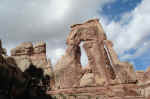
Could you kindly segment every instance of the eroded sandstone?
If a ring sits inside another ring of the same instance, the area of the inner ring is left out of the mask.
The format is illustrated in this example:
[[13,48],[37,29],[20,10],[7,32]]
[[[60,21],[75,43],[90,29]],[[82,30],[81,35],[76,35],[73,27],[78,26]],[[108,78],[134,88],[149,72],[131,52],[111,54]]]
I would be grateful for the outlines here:
[[[60,59],[54,67],[55,81],[55,91],[50,91],[51,94],[61,94],[63,93],[67,99],[69,99],[70,96],[64,94],[74,95],[72,94],[82,93],[82,91],[84,91],[83,93],[89,93],[94,96],[94,93],[103,94],[102,96],[106,96],[107,98],[106,99],[110,99],[108,98],[114,99],[118,97],[118,99],[128,99],[128,98],[124,96],[130,96],[130,98],[134,99],[138,99],[137,95],[138,96],[142,98],[140,99],[144,99],[142,92],[141,94],[142,88],[143,87],[138,86],[137,82],[138,80],[135,72],[133,67],[134,66],[127,62],[120,62],[120,61],[114,49],[113,48],[113,43],[107,39],[106,35],[101,25],[100,24],[98,19],[94,19],[86,22],[82,24],[78,24],[71,26],[71,31],[68,36],[66,41],[67,47],[67,49],[64,56]],[[88,63],[87,67],[82,68],[80,61],[81,52],[80,51],[80,45],[81,41],[83,43],[83,47],[87,55],[88,59]],[[80,99],[80,97],[75,97],[70,99]],[[100,87],[100,90],[98,91],[97,87]],[[93,99],[94,97],[88,96],[92,97],[88,99]],[[96,99],[105,99],[99,97],[99,98]],[[86,96],[82,96],[83,99]],[[103,87],[105,90],[102,91]],[[88,88],[89,87],[88,91],[86,88]]]
[[[132,64],[125,62],[121,62],[118,57],[113,47],[113,43],[109,40],[108,40],[106,35],[98,19],[93,19],[81,24],[71,25],[71,31],[68,36],[66,41],[67,47],[64,55],[60,58],[55,66],[52,66],[51,61],[46,56],[46,43],[41,41],[37,43],[25,42],[21,44],[15,48],[11,50],[11,56],[7,56],[7,52],[2,46],[1,39],[0,42],[0,64],[3,68],[5,63],[7,69],[8,65],[14,66],[20,74],[18,79],[23,81],[24,83],[25,79],[22,73],[23,73],[33,69],[37,69],[37,73],[44,74],[44,77],[50,77],[50,84],[47,86],[50,86],[50,91],[47,91],[47,94],[51,95],[57,99],[149,99],[150,95],[150,71],[149,67],[146,71],[135,71]],[[83,47],[85,51],[88,58],[88,62],[87,66],[83,67],[80,61],[81,55],[81,51],[80,44],[83,43]],[[11,72],[8,76],[14,75]],[[18,93],[21,92],[19,88]]]
[[[46,56],[46,43],[42,41],[39,42],[34,44],[33,44],[30,42],[25,42],[21,44],[15,48],[11,50],[11,57],[15,59],[15,61],[18,66],[23,72],[28,68],[29,68],[31,64],[37,67],[38,68],[39,68],[43,69],[45,74],[50,74],[51,74],[52,70],[52,66],[50,66],[51,64],[49,59],[49,62]],[[48,72],[49,70],[49,73]]]

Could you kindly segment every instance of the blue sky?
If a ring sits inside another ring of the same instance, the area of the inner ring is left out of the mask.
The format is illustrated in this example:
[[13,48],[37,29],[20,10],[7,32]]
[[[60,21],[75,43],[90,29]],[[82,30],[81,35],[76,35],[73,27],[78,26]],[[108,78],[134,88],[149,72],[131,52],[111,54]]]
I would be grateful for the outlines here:
[[108,4],[105,5],[102,9],[102,10],[101,14],[105,15],[110,20],[119,21],[123,13],[132,11],[135,7],[136,8],[137,5],[141,3],[141,0],[116,0],[115,2]]
[[[144,40],[139,41],[139,43],[135,44],[135,48],[133,47],[130,48],[125,50],[124,51],[122,54],[118,54],[120,59],[120,60],[124,61],[128,61],[133,64],[135,69],[138,70],[146,70],[149,65],[150,67],[150,47],[145,47],[147,44],[147,46],[149,45],[150,37],[150,31],[147,31],[147,33],[148,35],[142,38],[142,37],[140,38]],[[104,6],[103,7],[101,12],[100,10],[100,14],[104,15],[107,18],[109,22],[112,21],[116,23],[120,23],[122,21],[122,17],[123,17],[125,13],[129,13],[129,14],[133,12],[134,10],[138,8],[138,6],[142,5],[142,2],[144,2],[144,0],[143,1],[141,0],[116,0],[116,1],[109,4],[107,4]],[[135,19],[130,19],[132,20],[127,20],[124,22],[128,24],[124,24],[127,26],[130,22],[131,21]],[[143,32],[143,36],[145,34],[144,31],[140,31]],[[124,45],[122,46],[128,46],[128,44]],[[143,23],[141,22],[140,24],[144,24],[144,21]],[[135,35],[133,36],[136,36],[136,32]],[[142,52],[138,51],[141,50]],[[122,28],[124,28],[123,25]],[[129,42],[127,43],[130,43],[130,40]],[[144,13],[144,8],[143,11]],[[148,10],[149,11],[150,13],[150,10]],[[137,27],[138,29],[138,24]],[[130,39],[130,34],[129,37]],[[142,50],[143,47],[143,52]],[[144,15],[143,17],[145,17]],[[149,21],[148,19],[147,21]],[[121,27],[121,24],[120,25]],[[132,39],[131,41],[132,42]],[[146,43],[147,42],[149,43]],[[138,54],[140,55],[137,55]]]
[[[121,61],[128,61],[133,64],[136,70],[145,70],[150,64],[150,52],[149,54],[150,46],[150,27],[149,29],[150,23],[150,8],[149,3],[150,5],[150,0],[43,0],[0,0],[0,37],[3,41],[3,45],[8,51],[9,56],[10,54],[10,50],[22,42],[27,41],[35,42],[39,40],[44,40],[47,44],[47,55],[51,60],[54,66],[63,54],[64,55],[66,47],[65,41],[67,36],[70,31],[70,25],[75,24],[81,23],[88,20],[92,18],[99,18],[109,40],[111,40],[114,44],[114,48],[119,57]],[[84,67],[87,63],[87,58],[82,48],[81,62]]]

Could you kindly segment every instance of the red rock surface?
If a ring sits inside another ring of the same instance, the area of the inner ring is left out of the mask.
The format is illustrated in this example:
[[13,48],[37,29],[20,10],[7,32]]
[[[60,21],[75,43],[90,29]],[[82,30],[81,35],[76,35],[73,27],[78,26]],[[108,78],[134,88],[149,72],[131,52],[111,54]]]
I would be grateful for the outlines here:
[[[58,94],[64,95],[67,99],[87,99],[86,95],[82,95],[83,93],[92,97],[88,99],[146,99],[144,97],[143,90],[146,90],[142,86],[137,84],[137,80],[140,78],[135,74],[137,74],[134,70],[133,65],[127,62],[120,62],[116,53],[114,49],[113,48],[113,44],[111,41],[107,40],[107,38],[101,25],[100,24],[98,19],[94,19],[86,22],[82,24],[78,24],[71,26],[71,31],[68,36],[66,42],[68,48],[67,49],[64,56],[60,59],[54,67],[55,81],[55,89],[47,93],[54,95],[58,95],[58,99],[63,97]],[[80,58],[81,55],[80,46],[79,46],[82,41],[83,43],[83,48],[84,48],[88,58],[88,63],[87,67],[81,67]],[[100,93],[102,97],[98,97],[96,98],[96,95],[100,95]],[[77,98],[70,96],[71,95],[75,95],[76,97]],[[80,96],[76,95],[78,94],[82,96]],[[105,97],[105,94],[107,98],[103,98]],[[147,74],[148,76],[148,71]],[[135,78],[137,77],[138,79]]]
[[[68,47],[65,54],[58,62],[55,67],[55,73],[57,85],[56,85],[58,89],[61,88],[65,88],[80,87],[80,84],[83,86],[85,84],[85,86],[90,86],[92,85],[97,86],[101,85],[102,86],[112,84],[125,83],[136,82],[136,76],[132,65],[126,62],[120,62],[117,55],[113,49],[113,45],[111,41],[108,41],[103,29],[98,19],[94,19],[86,22],[82,24],[79,24],[71,26],[71,31],[68,36],[66,42]],[[92,73],[85,74],[82,72],[80,60],[80,56],[81,56],[80,52],[80,48],[79,46],[82,41],[83,43],[83,48],[84,48],[88,58],[88,65],[91,69]],[[83,78],[84,80],[88,80],[90,81],[85,82],[91,84],[89,85],[88,85],[84,83]],[[82,80],[82,84],[80,83],[78,82]],[[71,73],[73,75],[68,75]]]
[[56,87],[56,88],[60,89],[58,88],[70,88],[79,84],[79,81],[82,74],[82,70],[80,62],[80,55],[81,55],[79,46],[68,46],[68,47],[65,54],[58,62],[55,66],[54,68]]
[[[51,79],[50,83],[51,91],[46,92],[58,99],[65,99],[63,98],[70,99],[150,99],[150,71],[149,67],[146,71],[134,71],[133,65],[127,62],[120,62],[120,61],[113,47],[113,43],[107,39],[106,35],[98,19],[93,19],[81,24],[71,25],[71,31],[68,36],[66,41],[67,47],[65,54],[59,59],[56,65],[52,67],[50,59],[47,59],[46,54],[46,42],[39,42],[34,44],[30,42],[25,42],[21,44],[15,48],[11,50],[11,56],[7,56],[5,51],[2,47],[1,40],[0,43],[0,65],[4,62],[7,63],[17,65],[22,72],[23,72],[27,69],[32,65],[36,66],[36,68],[40,68],[44,71],[44,75],[49,75]],[[81,50],[80,45],[81,41],[83,44],[83,48],[84,48],[88,58],[88,64],[86,67],[82,67],[80,62],[81,54]]]
[[52,71],[52,66],[50,66],[51,64],[49,59],[49,62],[46,56],[46,43],[42,41],[41,41],[39,42],[38,42],[34,44],[33,44],[30,42],[25,42],[21,44],[15,48],[11,50],[11,57],[14,58],[15,61],[19,68],[23,71],[25,71],[31,64],[35,66],[37,67],[35,68],[40,68],[44,70],[44,74],[47,75],[47,74],[49,75],[53,74]]

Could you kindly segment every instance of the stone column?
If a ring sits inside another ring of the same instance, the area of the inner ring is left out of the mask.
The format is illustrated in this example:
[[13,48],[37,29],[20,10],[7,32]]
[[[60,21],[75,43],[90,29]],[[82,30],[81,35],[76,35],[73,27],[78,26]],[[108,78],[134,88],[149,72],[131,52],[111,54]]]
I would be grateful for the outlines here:
[[111,57],[112,60],[114,64],[120,63],[119,62],[119,60],[117,55],[114,49],[113,48],[113,43],[112,42],[108,40],[104,40],[104,42],[108,49],[110,53]]
[[59,60],[55,66],[54,70],[55,76],[55,80],[56,86],[58,89],[61,88],[68,88],[77,87],[77,84],[79,87],[79,80],[82,78],[80,78],[82,74],[82,70],[80,62],[80,55],[81,55],[80,51],[80,47],[75,45],[68,45],[68,47],[64,56]]
[[107,74],[106,69],[106,64],[103,51],[104,51],[103,43],[101,42],[102,43],[96,42],[85,42],[83,46],[86,52],[88,57],[89,65],[91,67],[92,71],[94,74],[95,81],[96,85],[107,85],[109,83]]

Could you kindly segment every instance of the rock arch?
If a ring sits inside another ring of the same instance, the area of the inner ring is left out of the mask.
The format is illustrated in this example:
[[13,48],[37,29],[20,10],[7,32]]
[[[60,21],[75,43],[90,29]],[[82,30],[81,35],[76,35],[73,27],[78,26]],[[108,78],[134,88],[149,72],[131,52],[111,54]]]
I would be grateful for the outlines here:
[[[100,26],[99,21],[98,19],[94,19],[86,22],[82,24],[79,24],[71,26],[71,31],[67,39],[66,43],[68,47],[66,51],[66,53],[58,62],[55,67],[56,81],[58,77],[58,81],[55,82],[59,82],[57,87],[64,88],[76,87],[76,85],[80,85],[79,82],[79,81],[83,75],[82,69],[80,61],[80,57],[81,55],[79,46],[82,40],[84,43],[84,45],[83,46],[85,50],[88,57],[88,64],[90,68],[91,68],[94,75],[94,80],[96,85],[103,85],[108,83],[108,78],[106,73],[104,53],[103,41],[106,40],[106,36],[103,30],[101,24]],[[61,71],[63,72],[60,72]],[[72,75],[69,75],[70,74]]]
[[[65,55],[59,60],[54,68],[56,84],[56,88],[65,88],[80,87],[84,87],[80,85],[86,85],[92,82],[94,86],[102,86],[110,84],[123,83],[128,83],[130,79],[130,81],[135,81],[135,75],[131,76],[129,72],[134,72],[132,67],[130,64],[126,63],[120,62],[115,52],[112,47],[113,45],[111,41],[107,40],[107,38],[101,25],[98,19],[94,19],[86,22],[82,24],[78,24],[71,26],[71,31],[68,36],[66,41],[67,47],[68,45]],[[88,58],[88,69],[83,69],[80,62],[81,52],[80,47],[80,43],[84,41],[83,48],[84,48]],[[85,78],[88,82],[88,79],[90,79],[89,82],[84,83],[83,81]],[[124,71],[127,75],[122,74]],[[82,81],[82,84],[79,82]],[[89,71],[91,72],[86,72]]]

